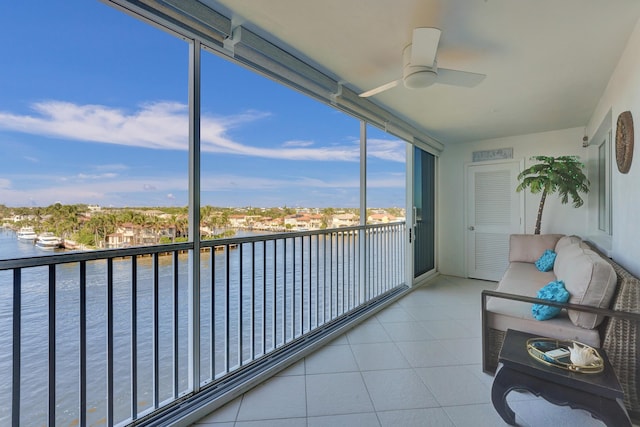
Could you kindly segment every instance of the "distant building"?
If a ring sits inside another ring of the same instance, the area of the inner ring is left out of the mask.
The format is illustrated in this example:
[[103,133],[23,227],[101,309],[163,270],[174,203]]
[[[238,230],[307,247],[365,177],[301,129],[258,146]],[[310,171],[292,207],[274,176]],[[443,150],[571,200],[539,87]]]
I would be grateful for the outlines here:
[[235,228],[245,228],[247,225],[247,217],[244,215],[230,215],[228,219],[230,227]]
[[394,222],[398,220],[393,216],[387,213],[376,213],[369,216],[368,215],[367,221],[368,223],[377,224],[386,224],[390,222]]
[[322,222],[323,216],[316,214],[298,213],[298,214],[286,216],[284,219],[284,224],[286,228],[294,230],[316,230],[322,228]]
[[121,248],[127,246],[128,246],[127,240],[124,235],[123,233],[112,233],[107,236],[107,248]]
[[15,223],[23,221],[34,221],[38,218],[34,215],[15,215],[12,217],[12,221]]
[[330,227],[335,228],[355,226],[359,225],[359,216],[353,213],[344,213],[333,215]]

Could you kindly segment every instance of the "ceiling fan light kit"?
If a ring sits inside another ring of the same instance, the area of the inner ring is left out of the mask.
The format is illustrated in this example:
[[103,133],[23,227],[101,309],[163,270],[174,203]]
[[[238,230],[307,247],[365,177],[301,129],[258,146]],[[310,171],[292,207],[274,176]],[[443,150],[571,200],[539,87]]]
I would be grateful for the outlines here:
[[405,87],[413,89],[425,88],[435,83],[437,78],[437,63],[435,59],[432,67],[420,65],[412,65],[411,58],[412,45],[408,45],[403,52],[403,82]]
[[472,87],[480,83],[485,75],[456,70],[440,69],[441,73],[438,72],[437,53],[441,30],[436,28],[424,27],[413,29],[412,42],[403,49],[403,79],[396,80],[359,94],[360,97],[369,97],[390,89],[402,82],[405,87],[411,89],[419,89],[428,87],[435,83],[466,87]]

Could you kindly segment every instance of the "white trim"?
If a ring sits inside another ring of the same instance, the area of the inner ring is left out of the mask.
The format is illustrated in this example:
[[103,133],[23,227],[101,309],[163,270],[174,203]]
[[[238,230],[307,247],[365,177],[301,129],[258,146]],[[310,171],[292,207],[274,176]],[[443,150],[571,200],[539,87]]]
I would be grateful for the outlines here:
[[[587,229],[588,239],[598,247],[601,251],[607,255],[612,254],[613,217],[612,178],[615,162],[612,115],[611,110],[608,111],[594,135],[589,141],[589,153],[595,156],[591,163],[596,165],[596,177],[590,177],[591,185],[591,189],[597,188],[597,193],[591,190],[587,195],[589,202],[588,204],[590,208]],[[600,153],[599,148],[604,144],[608,144],[608,149],[605,154],[605,185],[606,189],[605,210],[605,230],[600,229],[600,191],[601,191],[599,179]],[[592,214],[596,218],[591,218]]]
[[[438,202],[439,198],[439,156],[434,154],[434,198],[434,242],[434,270],[431,271],[435,273],[439,271],[439,239],[440,233],[438,232],[439,216]],[[421,276],[424,277],[425,275]]]
[[414,266],[413,244],[414,222],[415,222],[413,204],[414,198],[414,146],[410,144],[406,144],[406,189],[405,216],[407,235],[405,239],[405,280],[408,286],[413,286]]

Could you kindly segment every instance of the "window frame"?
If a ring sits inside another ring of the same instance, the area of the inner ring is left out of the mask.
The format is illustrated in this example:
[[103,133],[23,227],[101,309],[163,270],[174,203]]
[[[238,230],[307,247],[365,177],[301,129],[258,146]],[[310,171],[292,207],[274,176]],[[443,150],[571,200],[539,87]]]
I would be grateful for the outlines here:
[[612,233],[612,223],[611,219],[612,215],[611,198],[611,147],[612,131],[610,128],[597,142],[597,148],[598,152],[597,159],[597,172],[598,180],[597,189],[598,193],[597,197],[598,203],[598,230],[603,233],[610,236]]

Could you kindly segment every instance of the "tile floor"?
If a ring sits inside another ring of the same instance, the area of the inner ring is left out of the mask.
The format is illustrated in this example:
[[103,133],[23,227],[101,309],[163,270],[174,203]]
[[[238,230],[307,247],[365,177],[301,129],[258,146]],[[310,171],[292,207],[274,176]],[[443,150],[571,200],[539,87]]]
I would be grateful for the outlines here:
[[[200,420],[194,427],[215,426],[223,427],[232,426],[334,427],[339,426],[470,426],[477,427],[506,425],[497,414],[490,402],[491,376],[484,374],[481,367],[481,329],[480,290],[495,288],[496,283],[441,276],[421,287],[315,353]],[[520,426],[603,426],[601,422],[593,419],[587,412],[554,405],[526,393],[511,392],[508,399]]]

